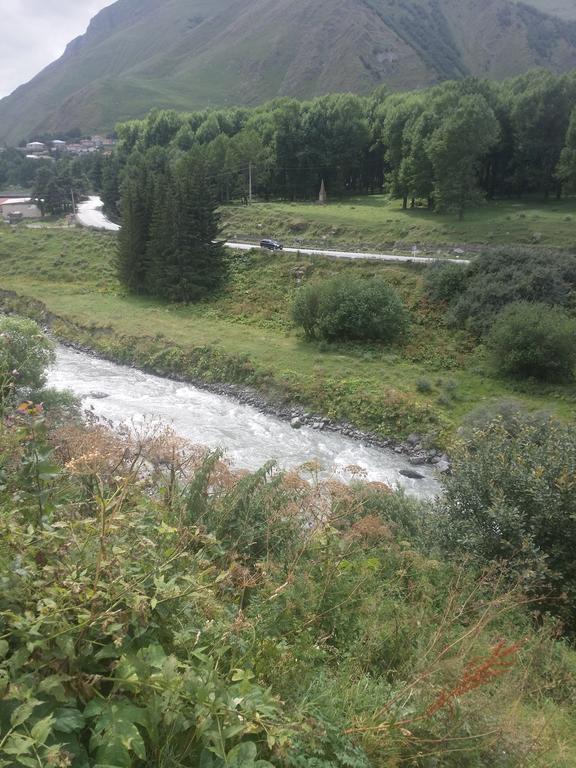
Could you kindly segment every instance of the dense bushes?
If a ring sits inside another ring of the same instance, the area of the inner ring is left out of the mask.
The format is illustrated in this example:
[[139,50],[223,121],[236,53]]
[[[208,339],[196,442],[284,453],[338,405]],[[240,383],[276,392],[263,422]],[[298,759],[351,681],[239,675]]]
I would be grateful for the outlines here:
[[[466,562],[452,563],[429,556],[430,507],[394,493],[382,483],[324,481],[306,482],[298,472],[278,472],[271,463],[255,474],[232,470],[217,454],[192,448],[165,429],[114,432],[102,425],[65,422],[49,429],[41,410],[32,405],[0,421],[0,763],[7,768],[50,766],[57,768],[361,768],[398,765],[489,768],[512,768],[525,758],[528,743],[533,768],[572,768],[574,652],[552,639],[550,627],[536,632],[522,606],[524,593],[506,586],[496,569],[475,569]],[[561,502],[559,514],[573,512],[570,490],[574,449],[569,447],[565,477],[560,472],[559,450],[529,489],[538,492],[536,502],[526,492],[529,512],[546,503]],[[538,532],[558,569],[574,543],[569,525],[563,547],[557,524],[553,548],[542,525]],[[494,555],[486,545],[478,551],[488,560]],[[539,446],[547,432],[534,430]]]
[[487,345],[497,371],[505,375],[524,378],[532,377],[543,380],[560,381],[572,378],[576,364],[576,321],[572,320],[566,313],[542,304],[532,304],[525,302],[518,302],[507,306],[497,318],[487,338]]
[[466,289],[468,276],[465,264],[444,263],[439,261],[431,265],[427,270],[425,276],[425,289],[427,294],[432,301],[438,303],[444,302],[448,304],[456,300]]
[[576,562],[574,555],[576,544],[576,436],[573,429],[539,416],[534,419],[517,413],[513,418],[497,419],[470,431],[455,449],[452,475],[444,479],[445,495],[439,506],[439,522],[443,543],[450,552],[463,552],[480,562],[504,559],[534,599],[544,595],[546,608],[567,619],[566,631],[573,632],[576,618]]
[[[425,508],[381,485],[359,482],[347,487],[332,480],[315,486],[269,467],[254,475],[234,472],[216,456],[192,451],[166,432],[123,437],[98,426],[88,428],[66,424],[50,437],[60,469],[44,487],[49,502],[39,520],[33,484],[16,469],[0,487],[0,630],[0,730],[0,759],[10,768],[38,764],[64,767],[185,768],[201,765],[211,768],[362,768],[406,762],[421,765],[422,744],[432,743],[445,768],[461,768],[463,747],[477,768],[507,768],[519,757],[540,713],[531,691],[548,683],[548,673],[562,676],[572,657],[544,633],[536,635],[519,605],[522,595],[502,590],[495,576],[429,558],[424,551]],[[35,411],[2,428],[2,449],[18,458],[20,441],[38,440],[30,431]],[[522,722],[503,730],[507,759],[486,734],[511,717],[520,700],[525,708]],[[553,727],[572,691],[567,683],[546,708]],[[533,747],[534,766],[548,765],[547,730],[540,727],[540,742]],[[539,671],[541,654],[555,661]],[[289,536],[277,536],[279,524]]]
[[52,362],[54,355],[52,344],[34,321],[20,318],[0,316],[0,411],[7,400],[19,393],[25,394],[27,388],[38,389],[44,382],[44,376],[45,368]]
[[576,282],[576,256],[572,254],[543,251],[530,251],[518,249],[508,249],[483,254],[462,270],[461,277],[455,270],[458,265],[440,265],[429,268],[425,281],[426,291],[433,301],[448,302],[447,320],[452,324],[469,330],[477,335],[484,335],[489,331],[496,317],[504,307],[514,302],[536,302],[568,309],[572,308]]
[[299,290],[296,296],[293,309],[294,322],[303,329],[307,338],[331,341],[358,340],[390,342],[395,341],[407,331],[409,320],[408,313],[398,295],[385,281],[374,278],[370,280],[335,278],[326,282],[307,285]]

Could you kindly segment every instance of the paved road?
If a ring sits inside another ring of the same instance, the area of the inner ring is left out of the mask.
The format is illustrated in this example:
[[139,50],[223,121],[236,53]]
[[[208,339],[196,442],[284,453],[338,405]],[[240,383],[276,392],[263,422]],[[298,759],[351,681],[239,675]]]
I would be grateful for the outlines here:
[[90,196],[87,201],[81,202],[77,207],[77,212],[76,217],[78,222],[83,226],[101,230],[118,231],[121,227],[109,220],[102,212],[102,202],[99,196]]
[[[450,263],[470,264],[469,259],[453,259],[438,257],[405,256],[390,254],[357,252],[339,251],[324,249],[296,248],[285,247],[282,252],[299,253],[307,255],[316,255],[339,259],[364,260],[368,260],[383,261],[401,263],[420,263],[427,264],[439,261]],[[241,243],[230,241],[225,243],[226,247],[236,250],[249,250],[260,247],[256,243]]]
[[[336,259],[367,260],[382,261],[400,263],[418,263],[427,264],[439,261],[464,264],[470,263],[468,259],[453,259],[438,257],[404,256],[391,254],[339,251],[326,249],[296,248],[285,247],[283,252],[323,256]],[[77,220],[82,226],[111,231],[118,231],[120,227],[108,219],[102,212],[102,202],[99,196],[92,196],[78,205]],[[251,250],[260,246],[256,243],[242,243],[230,241],[225,243],[226,247],[235,250]]]

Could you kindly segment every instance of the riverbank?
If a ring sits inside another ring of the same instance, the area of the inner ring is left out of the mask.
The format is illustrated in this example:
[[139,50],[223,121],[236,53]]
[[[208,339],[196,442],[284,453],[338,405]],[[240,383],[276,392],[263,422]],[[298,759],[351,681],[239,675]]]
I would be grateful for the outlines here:
[[[312,423],[327,421],[401,445],[413,434],[423,435],[423,449],[446,449],[460,424],[475,407],[486,406],[502,398],[517,399],[531,409],[550,408],[563,417],[572,418],[575,400],[569,388],[499,380],[489,375],[482,351],[467,334],[446,327],[441,311],[430,306],[422,292],[422,271],[419,267],[368,262],[338,262],[321,258],[251,252],[230,255],[230,276],[224,291],[209,301],[190,306],[170,305],[158,300],[124,295],[116,281],[114,263],[116,235],[84,231],[8,229],[0,227],[0,286],[12,293],[8,309],[40,318],[49,312],[55,334],[65,341],[89,349],[106,358],[174,378],[179,377],[196,384],[246,389],[245,398],[262,401],[262,407],[274,406],[291,418],[309,413]],[[293,297],[302,281],[326,279],[335,275],[358,277],[384,276],[401,295],[413,318],[407,343],[395,346],[307,343],[295,330],[289,313]]]
[[450,471],[449,457],[440,449],[425,444],[425,437],[414,432],[404,441],[398,441],[359,429],[349,422],[334,422],[317,413],[311,413],[302,406],[296,407],[277,398],[265,397],[256,387],[208,380],[211,364],[207,359],[203,377],[184,375],[181,361],[172,354],[169,360],[161,360],[158,352],[155,363],[150,362],[149,347],[145,356],[137,338],[126,344],[124,339],[120,348],[99,343],[98,335],[94,336],[89,329],[76,327],[66,319],[50,313],[42,302],[21,297],[13,292],[0,290],[0,311],[28,316],[40,323],[64,346],[95,358],[131,367],[176,382],[189,384],[197,388],[226,398],[242,405],[246,405],[267,416],[271,416],[288,423],[295,430],[307,427],[320,432],[336,433],[358,442],[365,446],[380,449],[387,449],[407,458],[413,469],[407,467],[399,471],[402,476],[419,481],[424,478],[418,468],[423,465],[432,465],[440,472]]
[[166,425],[189,444],[213,451],[221,451],[232,469],[256,472],[273,461],[281,471],[294,472],[305,478],[332,479],[347,483],[362,478],[369,482],[383,483],[390,488],[402,487],[409,495],[429,499],[441,494],[438,472],[442,467],[435,465],[413,467],[406,455],[342,433],[326,424],[313,426],[302,423],[296,429],[291,426],[293,419],[279,417],[275,409],[261,408],[227,393],[221,394],[216,387],[201,387],[179,380],[147,373],[138,368],[122,365],[58,344],[55,363],[48,372],[47,386],[60,390],[68,390],[81,400],[83,408],[106,423],[118,425],[138,425],[137,429],[156,429],[159,422]]

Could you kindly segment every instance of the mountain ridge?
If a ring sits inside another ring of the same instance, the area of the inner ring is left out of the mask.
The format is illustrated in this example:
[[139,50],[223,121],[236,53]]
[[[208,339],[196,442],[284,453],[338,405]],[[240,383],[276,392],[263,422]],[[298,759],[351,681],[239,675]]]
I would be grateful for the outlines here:
[[[383,83],[393,89],[421,88],[442,80],[475,75],[500,79],[541,65],[559,72],[576,67],[576,22],[545,14],[531,6],[511,0],[119,0],[94,16],[85,34],[70,42],[63,56],[0,102],[0,142],[14,143],[35,133],[63,131],[77,127],[85,132],[112,129],[117,121],[140,117],[154,107],[188,110],[207,106],[252,105],[279,96],[307,98],[333,91],[367,92]],[[565,0],[531,0],[547,8]]]

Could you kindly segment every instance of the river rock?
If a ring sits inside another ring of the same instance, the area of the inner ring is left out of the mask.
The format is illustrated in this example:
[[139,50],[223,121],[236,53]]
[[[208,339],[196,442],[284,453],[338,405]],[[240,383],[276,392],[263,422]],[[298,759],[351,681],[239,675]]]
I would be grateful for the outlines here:
[[403,469],[398,472],[405,477],[412,479],[419,480],[424,479],[424,475],[423,475],[416,471],[411,469]]
[[422,453],[417,453],[410,457],[409,460],[410,464],[415,465],[422,465],[428,463],[428,456]]
[[299,429],[302,427],[303,423],[301,418],[299,417],[295,417],[291,419],[290,424],[293,429]]
[[448,461],[440,460],[435,466],[435,467],[439,472],[444,473],[448,473],[450,470],[450,464]]
[[107,393],[102,392],[98,391],[93,391],[87,394],[87,396],[92,398],[95,399],[104,399],[109,397],[110,395]]

